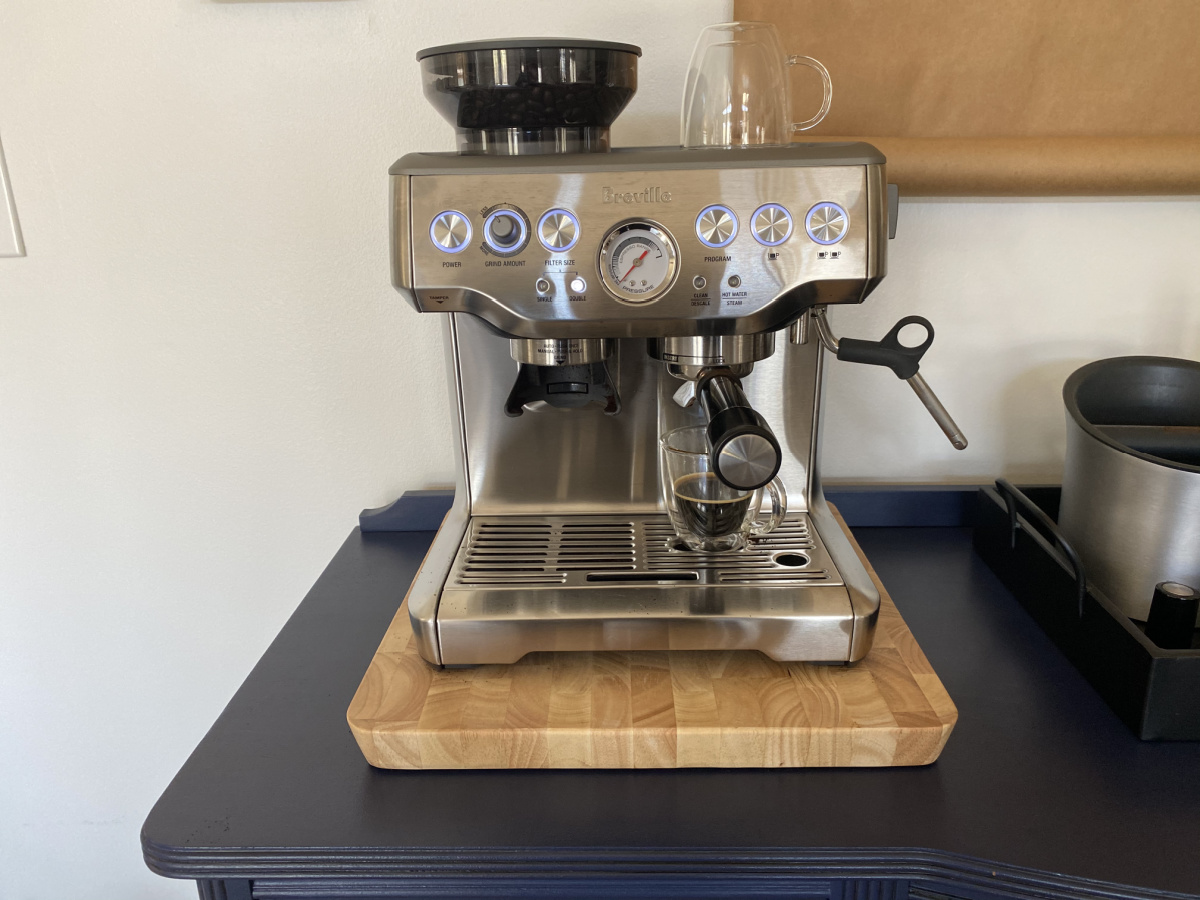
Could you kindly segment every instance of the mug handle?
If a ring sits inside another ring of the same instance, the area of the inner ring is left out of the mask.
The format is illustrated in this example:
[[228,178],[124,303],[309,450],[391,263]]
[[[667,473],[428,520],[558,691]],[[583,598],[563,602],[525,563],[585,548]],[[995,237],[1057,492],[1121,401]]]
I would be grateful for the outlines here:
[[749,534],[757,536],[766,534],[777,528],[783,521],[786,511],[786,494],[780,480],[777,476],[763,488],[770,497],[772,508],[771,514],[766,522],[757,521],[750,523]]
[[823,120],[830,109],[832,97],[832,83],[830,75],[824,66],[816,59],[802,55],[788,56],[786,61],[789,66],[802,65],[812,68],[821,76],[823,84],[823,98],[821,106],[816,115],[806,121],[792,124],[790,129],[795,133],[802,132],[813,128]]

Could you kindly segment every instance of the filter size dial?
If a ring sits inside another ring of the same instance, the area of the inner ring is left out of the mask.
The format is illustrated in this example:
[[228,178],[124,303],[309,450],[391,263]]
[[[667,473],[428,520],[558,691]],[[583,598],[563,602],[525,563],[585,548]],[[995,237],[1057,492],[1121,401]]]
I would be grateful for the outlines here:
[[672,237],[662,226],[650,221],[633,220],[618,225],[608,232],[601,246],[599,265],[602,280],[606,288],[619,299],[629,303],[646,303],[657,299],[670,290],[676,278],[678,267],[678,250]]

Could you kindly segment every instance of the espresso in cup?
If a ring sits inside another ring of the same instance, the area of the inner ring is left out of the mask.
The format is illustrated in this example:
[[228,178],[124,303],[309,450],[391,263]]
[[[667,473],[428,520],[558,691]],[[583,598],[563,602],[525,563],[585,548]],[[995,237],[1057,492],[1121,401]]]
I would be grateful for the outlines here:
[[[736,551],[744,547],[749,538],[766,534],[781,524],[786,510],[786,496],[781,482],[776,478],[763,487],[750,491],[733,487],[720,480],[712,466],[705,425],[681,427],[660,437],[662,486],[663,498],[677,536],[689,550],[707,553]],[[771,513],[765,519],[759,520],[763,497],[769,497]]]
[[721,496],[730,494],[730,488],[721,483],[713,472],[698,472],[685,475],[675,480],[673,487],[678,511],[687,529],[695,534],[710,537],[719,537],[740,531],[753,498],[753,492],[745,493],[735,497]]

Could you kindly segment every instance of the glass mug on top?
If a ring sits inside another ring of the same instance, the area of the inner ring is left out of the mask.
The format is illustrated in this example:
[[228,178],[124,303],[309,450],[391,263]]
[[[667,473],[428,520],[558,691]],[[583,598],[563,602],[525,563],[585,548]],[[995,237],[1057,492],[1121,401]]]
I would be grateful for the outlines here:
[[[676,533],[689,549],[702,552],[722,552],[740,549],[746,545],[748,537],[766,534],[781,525],[786,511],[786,495],[782,484],[777,477],[762,488],[749,491],[729,486],[718,478],[711,465],[705,426],[689,426],[666,433],[660,439],[661,466],[664,497]],[[770,499],[771,511],[765,522],[759,519],[764,494]]]
[[[829,111],[832,95],[832,83],[828,72],[820,62],[808,56],[786,56],[775,27],[767,22],[728,22],[709,26],[702,31],[693,51],[686,80],[681,115],[681,145],[686,148],[710,146],[732,147],[788,143],[793,133],[805,131],[817,125]],[[796,65],[809,66],[820,75],[823,86],[823,103],[815,115],[803,122],[795,122],[792,116],[788,68]]]

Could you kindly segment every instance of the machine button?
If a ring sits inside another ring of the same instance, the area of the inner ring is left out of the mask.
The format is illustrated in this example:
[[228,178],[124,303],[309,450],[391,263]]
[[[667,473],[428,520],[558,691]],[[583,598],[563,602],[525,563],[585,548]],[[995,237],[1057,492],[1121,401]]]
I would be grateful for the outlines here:
[[552,288],[551,282],[542,276],[535,281],[535,289],[538,294],[545,295],[550,293]]
[[514,210],[502,209],[490,214],[484,222],[484,239],[490,249],[501,255],[511,255],[523,249],[528,239],[528,227],[523,216]]
[[822,202],[812,207],[807,214],[805,222],[806,230],[809,236],[814,242],[824,245],[830,245],[838,242],[845,236],[848,226],[848,214],[840,205],[830,202]]
[[793,221],[789,212],[780,204],[768,203],[758,208],[752,216],[752,233],[759,244],[769,247],[774,247],[783,243],[791,236],[793,229]]
[[702,210],[696,219],[696,233],[701,243],[711,248],[722,248],[731,243],[736,236],[738,229],[738,224],[736,216],[728,207],[720,205],[711,205]]
[[700,275],[698,275],[693,278],[693,285],[696,290],[702,290],[707,286],[707,281],[705,277]]
[[587,283],[581,276],[574,276],[569,283],[570,292],[577,294],[581,294],[585,292],[587,288]]
[[743,280],[736,274],[729,277],[727,281],[728,286],[735,289],[741,286]]
[[578,220],[572,213],[564,209],[552,209],[544,214],[538,222],[538,233],[539,239],[545,249],[552,252],[564,252],[569,250],[578,242],[580,229]]
[[430,227],[430,237],[435,246],[444,252],[455,253],[462,251],[470,242],[472,234],[472,228],[469,220],[463,213],[453,210],[448,210],[438,214],[433,220]]

